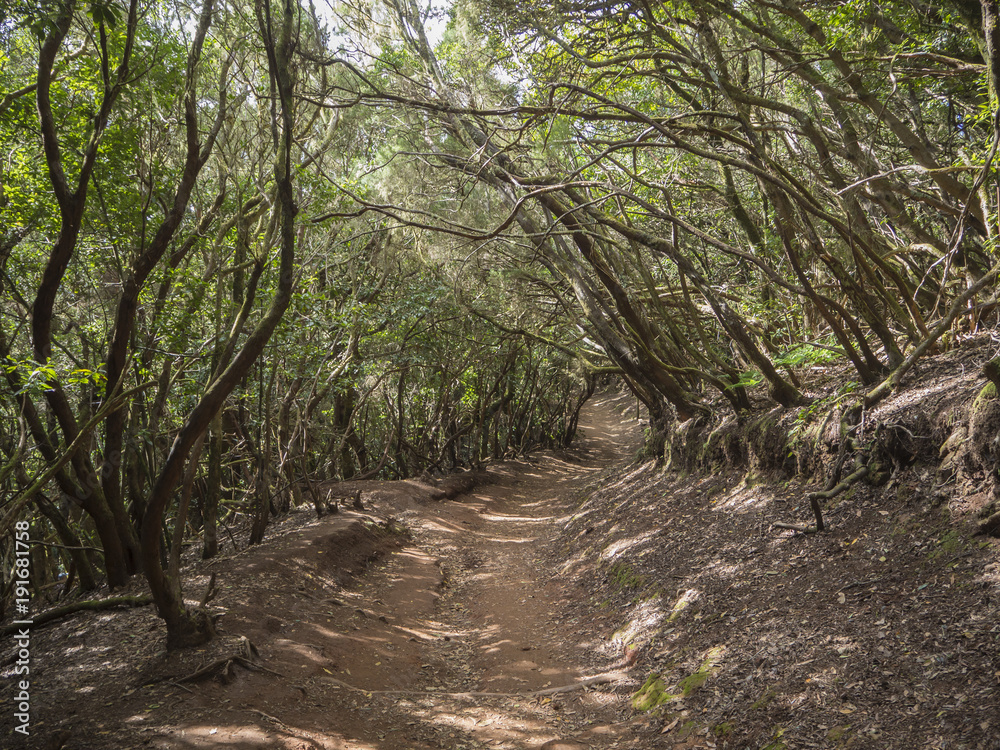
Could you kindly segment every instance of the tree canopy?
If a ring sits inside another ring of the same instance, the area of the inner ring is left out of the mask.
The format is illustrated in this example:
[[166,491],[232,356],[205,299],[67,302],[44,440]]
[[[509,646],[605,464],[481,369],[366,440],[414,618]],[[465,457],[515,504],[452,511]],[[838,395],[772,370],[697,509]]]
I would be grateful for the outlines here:
[[261,540],[270,515],[306,501],[324,509],[313,485],[326,480],[441,472],[572,440],[579,408],[604,374],[617,374],[649,411],[652,445],[679,422],[707,423],[805,403],[800,368],[835,359],[851,364],[858,401],[871,405],[897,386],[919,356],[996,321],[998,90],[996,2],[892,0],[671,0],[664,2],[456,0],[444,10],[409,0],[315,3],[257,0],[253,4],[54,0],[39,4],[3,0],[0,7],[0,352],[3,362],[0,532],[27,521],[37,540],[37,585],[119,586],[143,573],[175,646],[210,637],[211,622],[184,605],[178,561],[185,535],[200,534],[205,557],[217,553],[219,521],[248,516],[251,543]]

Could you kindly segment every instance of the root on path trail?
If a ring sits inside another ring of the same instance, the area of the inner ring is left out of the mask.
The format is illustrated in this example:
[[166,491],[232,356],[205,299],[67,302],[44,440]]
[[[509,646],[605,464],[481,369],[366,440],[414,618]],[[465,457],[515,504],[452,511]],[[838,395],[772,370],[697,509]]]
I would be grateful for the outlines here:
[[367,690],[331,677],[318,678],[320,682],[333,685],[368,695],[403,695],[440,696],[461,699],[481,697],[500,698],[518,698],[527,699],[568,693],[596,686],[618,682],[628,677],[627,672],[611,672],[584,679],[574,683],[562,686],[531,691],[513,692],[466,691],[456,692],[430,689],[421,691],[409,690]]

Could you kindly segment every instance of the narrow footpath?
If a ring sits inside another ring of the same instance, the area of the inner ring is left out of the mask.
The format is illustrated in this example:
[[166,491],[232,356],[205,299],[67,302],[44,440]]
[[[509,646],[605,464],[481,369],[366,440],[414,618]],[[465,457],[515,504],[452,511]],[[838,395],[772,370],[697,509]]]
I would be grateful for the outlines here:
[[[216,679],[166,683],[157,709],[144,718],[145,745],[161,748],[317,748],[345,750],[409,750],[493,748],[499,750],[628,747],[621,694],[642,681],[628,672],[627,656],[610,644],[607,629],[586,618],[569,614],[568,604],[588,597],[558,575],[556,540],[586,485],[599,483],[638,447],[638,429],[631,415],[623,416],[609,400],[595,399],[584,408],[578,441],[571,450],[541,452],[489,468],[489,480],[454,500],[416,502],[394,493],[364,492],[371,518],[391,516],[412,534],[400,549],[384,557],[345,589],[330,594],[331,571],[322,564],[323,554],[335,555],[329,520],[320,520],[216,567],[222,581],[242,581],[224,588],[218,602],[228,610],[222,621],[226,633],[246,636],[260,652],[266,671],[237,669],[228,685]],[[353,515],[342,511],[331,523],[342,524]]]

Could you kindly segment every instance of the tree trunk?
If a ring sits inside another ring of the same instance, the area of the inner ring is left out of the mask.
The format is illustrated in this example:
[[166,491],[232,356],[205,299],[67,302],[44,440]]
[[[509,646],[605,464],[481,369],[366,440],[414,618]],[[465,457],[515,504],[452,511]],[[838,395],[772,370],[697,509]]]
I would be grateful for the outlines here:
[[209,444],[209,459],[207,485],[202,508],[203,522],[203,542],[202,559],[210,559],[218,553],[218,518],[221,495],[222,471],[222,414],[221,410],[216,413],[211,422]]
[[170,577],[162,566],[160,533],[166,510],[192,447],[253,363],[258,359],[291,301],[294,275],[295,227],[296,206],[294,200],[292,173],[293,134],[291,56],[293,48],[294,8],[290,0],[285,0],[278,35],[275,39],[269,4],[265,1],[256,10],[268,57],[269,67],[277,88],[281,130],[276,135],[275,181],[280,222],[280,265],[277,289],[268,310],[230,364],[212,383],[189,415],[176,438],[153,486],[142,526],[142,547],[144,570],[158,612],[167,624],[167,649],[197,645],[211,639],[214,634],[213,624],[206,612],[188,609],[181,594],[179,579]]
[[51,522],[75,567],[81,591],[90,591],[97,588],[96,575],[92,564],[87,556],[80,539],[58,508],[42,494],[38,494],[35,498],[36,505],[41,513]]

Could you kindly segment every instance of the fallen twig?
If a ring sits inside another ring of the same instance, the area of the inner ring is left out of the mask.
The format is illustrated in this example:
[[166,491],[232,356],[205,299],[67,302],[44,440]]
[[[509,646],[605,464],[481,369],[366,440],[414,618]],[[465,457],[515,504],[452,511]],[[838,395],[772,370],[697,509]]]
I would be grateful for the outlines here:
[[845,591],[854,588],[862,587],[880,582],[884,579],[880,578],[877,578],[869,580],[861,581],[857,581],[849,583],[837,590],[837,592]]

